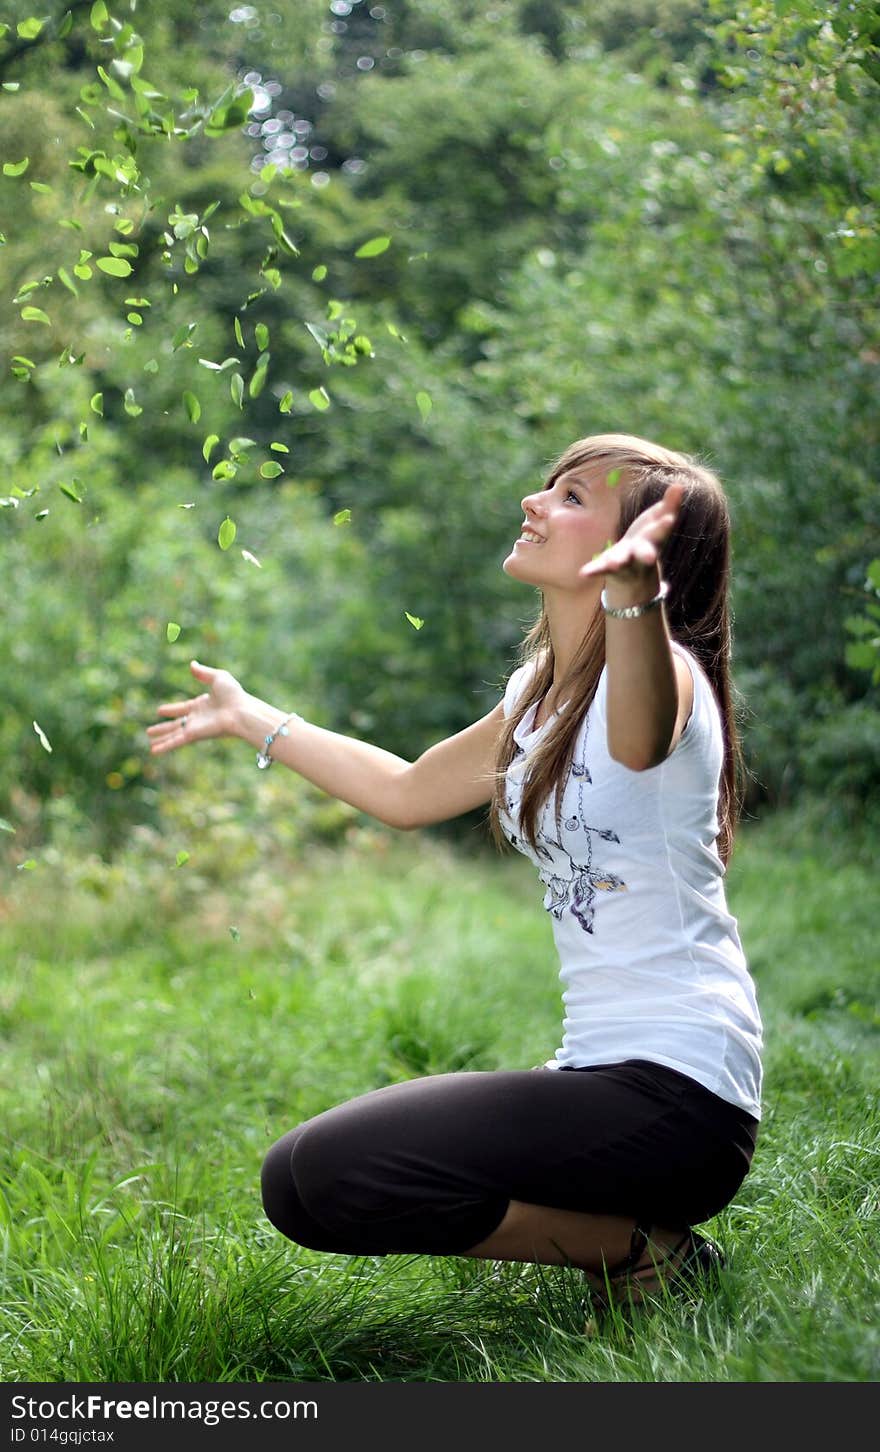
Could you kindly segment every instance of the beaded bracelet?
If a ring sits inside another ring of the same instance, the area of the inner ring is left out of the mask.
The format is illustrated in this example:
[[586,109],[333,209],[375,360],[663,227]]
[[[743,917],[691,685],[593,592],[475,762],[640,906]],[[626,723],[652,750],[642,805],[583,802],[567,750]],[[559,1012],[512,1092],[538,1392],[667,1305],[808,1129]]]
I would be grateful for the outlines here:
[[658,593],[651,599],[641,604],[617,608],[611,607],[607,602],[606,589],[602,590],[600,598],[602,607],[606,615],[617,619],[634,619],[657,607],[666,599],[669,589],[668,582],[664,580],[660,585]]
[[256,753],[256,766],[261,769],[267,769],[271,766],[273,759],[268,753],[276,737],[289,735],[287,723],[293,720],[301,721],[304,719],[296,713],[290,713],[273,732],[264,738],[264,748]]

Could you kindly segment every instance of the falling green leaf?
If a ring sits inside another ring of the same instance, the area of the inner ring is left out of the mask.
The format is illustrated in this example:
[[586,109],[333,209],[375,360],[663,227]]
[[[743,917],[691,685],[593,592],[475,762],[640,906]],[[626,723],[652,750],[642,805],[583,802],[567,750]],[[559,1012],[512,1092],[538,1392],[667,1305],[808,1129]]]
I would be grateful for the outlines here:
[[0,831],[2,831],[15,834],[16,830],[14,826],[4,819],[0,819]]
[[159,370],[159,362],[155,359],[150,359],[143,365],[143,371],[153,374],[157,373]]
[[90,409],[96,414],[103,417],[103,392],[96,392],[90,399]]
[[190,855],[186,850],[180,850],[176,855],[175,868],[178,868],[185,864],[189,859]]
[[96,266],[106,274],[120,278],[129,276],[133,270],[131,265],[125,258],[109,257],[100,257],[96,259]]
[[318,282],[323,281],[327,274],[328,269],[323,263],[314,268],[311,275],[313,281]]
[[98,31],[102,30],[107,23],[109,16],[107,6],[104,0],[95,0],[90,12],[90,21],[92,28]]
[[236,942],[240,940],[241,936],[240,930],[235,926],[230,926],[229,931],[232,938]]
[[74,502],[78,503],[82,503],[82,495],[77,491],[82,488],[81,480],[75,479],[69,483],[62,483],[58,485],[62,493],[63,493]]
[[227,480],[235,477],[237,473],[237,467],[230,459],[225,459],[218,462],[212,471],[212,478],[216,481]]
[[53,749],[42,729],[36,721],[32,721],[34,731],[35,731],[41,744],[46,751],[51,754]]
[[127,414],[132,417],[137,417],[142,414],[143,410],[141,406],[137,404],[133,389],[129,387],[125,390],[123,406]]
[[231,378],[230,383],[230,393],[233,401],[239,409],[243,409],[244,381],[240,374],[234,373]]
[[320,387],[310,391],[308,396],[310,401],[315,408],[320,411],[324,411],[328,409],[330,405],[330,400],[329,396],[324,388]]
[[293,400],[293,392],[287,391],[279,402],[279,411],[283,414],[290,414],[292,410]]
[[28,40],[36,39],[39,35],[43,27],[43,23],[39,18],[31,17],[17,24],[17,33],[20,38]]
[[289,454],[290,450],[285,444],[276,441],[270,442],[270,449],[276,452],[285,454]]
[[36,869],[38,865],[38,863],[36,859],[31,858],[18,865],[17,870],[22,871],[28,871]]
[[215,434],[209,434],[204,440],[202,448],[203,457],[207,465],[210,461],[210,457],[213,450],[219,442],[219,436]]
[[396,325],[390,322],[386,322],[386,328],[390,335],[404,344],[407,340],[405,335],[400,332]]
[[182,396],[183,404],[188,417],[191,423],[197,423],[201,415],[201,405],[196,395],[189,390],[185,390]]
[[15,163],[8,162],[3,164],[3,175],[13,177],[21,176],[27,169],[29,165],[29,157],[25,157],[22,161]]
[[62,266],[58,268],[57,276],[62,285],[75,296],[79,297],[79,291],[65,268]]
[[255,339],[258,347],[262,352],[268,347],[269,339],[269,329],[264,323],[257,323],[255,327]]
[[245,343],[239,318],[235,315],[234,320],[234,331],[236,340],[239,346],[244,350]]
[[221,524],[218,534],[218,541],[219,547],[223,550],[228,550],[234,541],[237,531],[235,523],[227,516]]
[[258,560],[250,551],[242,549],[241,554],[244,560],[253,564],[259,568],[263,568]]
[[354,254],[356,258],[373,257],[384,253],[390,245],[391,240],[390,236],[378,236],[366,242],[359,247]]
[[250,398],[255,399],[262,393],[267,377],[268,361],[256,368],[250,380],[248,390]]
[[51,321],[49,317],[42,309],[32,306],[26,306],[21,311],[21,316],[24,321],[32,321],[51,326]]
[[261,477],[268,479],[277,477],[283,473],[283,468],[276,460],[268,460],[261,465],[259,470]]
[[420,630],[425,623],[423,619],[412,615],[408,612],[405,611],[405,615],[410,624],[417,630]]
[[416,402],[423,422],[427,420],[432,410],[433,405],[430,395],[424,391],[419,391],[416,395]]
[[181,626],[175,622],[168,622],[166,628],[166,637],[168,642],[172,643],[177,640],[181,632]]
[[190,322],[183,325],[176,330],[172,339],[172,351],[176,351],[184,345],[190,345],[190,340],[198,325],[197,322]]
[[341,526],[349,523],[351,519],[351,510],[346,508],[337,512],[332,519],[335,526]]

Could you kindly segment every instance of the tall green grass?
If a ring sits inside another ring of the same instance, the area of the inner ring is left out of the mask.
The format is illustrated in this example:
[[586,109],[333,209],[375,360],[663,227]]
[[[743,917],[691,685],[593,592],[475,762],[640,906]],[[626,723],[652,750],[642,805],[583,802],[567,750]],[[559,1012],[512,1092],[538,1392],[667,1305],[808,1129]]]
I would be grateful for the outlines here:
[[551,932],[530,867],[518,859],[455,851],[430,836],[361,831],[346,848],[264,863],[236,878],[205,841],[179,869],[167,844],[147,841],[111,865],[46,848],[33,871],[8,870],[0,911],[3,1147],[0,1157],[0,1378],[9,1381],[467,1380],[472,1381],[859,1381],[876,1379],[880,1156],[877,888],[867,845],[788,816],[745,828],[730,875],[730,896],[754,970],[767,1030],[766,1113],[753,1168],[732,1205],[711,1226],[729,1256],[721,1287],[710,1299],[666,1299],[649,1311],[596,1319],[575,1271],[451,1258],[328,1256],[292,1246],[263,1220],[258,1169],[267,1146],[295,1122],[378,1084],[462,1068],[528,1067],[551,1054],[558,1041],[560,1002]]

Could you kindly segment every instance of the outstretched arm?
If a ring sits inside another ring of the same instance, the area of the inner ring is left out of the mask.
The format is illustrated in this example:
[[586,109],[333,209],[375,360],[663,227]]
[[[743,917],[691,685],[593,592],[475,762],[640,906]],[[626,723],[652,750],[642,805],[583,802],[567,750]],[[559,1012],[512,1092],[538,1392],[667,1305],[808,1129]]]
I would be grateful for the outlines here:
[[[431,747],[412,763],[376,746],[296,719],[289,724],[289,735],[276,737],[271,748],[272,759],[300,774],[322,790],[395,828],[410,829],[453,818],[488,802],[492,796],[495,749],[504,720],[501,702],[488,715],[455,735]],[[259,750],[288,713],[247,693],[230,673],[192,662],[191,672],[210,689],[196,698],[160,705],[157,712],[169,719],[146,729],[154,755],[215,736],[237,736]]]
[[[644,770],[661,762],[676,746],[693,707],[693,681],[686,661],[673,653],[662,604],[633,619],[618,619],[606,614],[607,718],[607,743],[610,756],[633,770]],[[614,608],[643,604],[657,595],[660,587],[659,563],[662,546],[674,526],[683,493],[681,485],[670,485],[661,501],[641,513],[622,537],[583,568],[582,576],[604,576],[607,603]]]

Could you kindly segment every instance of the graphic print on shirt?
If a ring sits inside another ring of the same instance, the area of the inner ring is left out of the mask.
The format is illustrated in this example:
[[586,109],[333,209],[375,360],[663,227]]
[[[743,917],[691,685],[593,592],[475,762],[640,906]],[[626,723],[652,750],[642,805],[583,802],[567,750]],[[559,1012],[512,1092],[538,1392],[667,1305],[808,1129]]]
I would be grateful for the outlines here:
[[[590,826],[585,817],[583,797],[584,787],[592,782],[584,757],[585,745],[579,760],[572,763],[568,780],[577,782],[577,809],[564,820],[565,832],[579,833],[579,840],[586,848],[586,860],[578,863],[559,838],[542,829],[537,840],[536,857],[528,845],[510,830],[507,834],[512,846],[537,861],[540,878],[547,888],[544,900],[544,908],[559,920],[568,908],[583,930],[593,934],[597,893],[627,891],[625,880],[595,863],[594,854],[599,842],[620,843],[620,837],[612,830]],[[514,822],[517,803],[509,794],[506,800],[507,816]],[[526,755],[518,743],[512,765]]]

